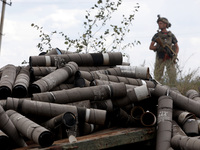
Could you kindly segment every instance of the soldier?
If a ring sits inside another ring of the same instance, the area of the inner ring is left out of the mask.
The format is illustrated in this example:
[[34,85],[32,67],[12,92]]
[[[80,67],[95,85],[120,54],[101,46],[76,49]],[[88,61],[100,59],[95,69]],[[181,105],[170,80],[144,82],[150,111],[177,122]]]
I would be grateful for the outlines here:
[[179,51],[179,47],[177,42],[178,42],[175,36],[171,31],[167,31],[167,28],[171,27],[171,23],[169,23],[168,19],[163,17],[159,17],[161,16],[159,14],[158,17],[157,21],[160,31],[158,29],[158,33],[155,34],[152,39],[149,49],[155,51],[156,53],[156,57],[154,73],[154,77],[157,81],[162,82],[162,79],[161,81],[163,74],[165,66],[166,68],[169,79],[169,84],[173,87],[176,81],[176,71],[175,66],[177,58],[177,55]]

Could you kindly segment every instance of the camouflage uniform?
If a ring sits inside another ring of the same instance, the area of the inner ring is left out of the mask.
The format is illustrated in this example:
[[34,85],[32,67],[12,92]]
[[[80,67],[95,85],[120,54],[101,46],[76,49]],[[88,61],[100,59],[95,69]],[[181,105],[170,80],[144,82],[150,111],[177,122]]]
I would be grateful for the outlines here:
[[[174,85],[176,81],[176,75],[175,62],[175,58],[170,58],[168,54],[164,52],[163,47],[161,47],[157,42],[156,48],[157,46],[156,53],[156,59],[155,64],[154,77],[157,81],[161,82],[161,79],[163,75],[164,69],[166,66],[167,75],[168,73],[169,81],[170,85]],[[168,31],[169,32],[162,32],[160,31],[153,36],[152,41],[156,42],[156,39],[159,37],[161,40],[163,44],[167,44],[168,45],[175,51],[175,48],[172,46],[178,42],[175,36],[172,32]],[[166,18],[161,18],[168,22],[168,27],[171,26]],[[157,22],[160,21],[159,18]],[[164,20],[160,20],[162,21]]]

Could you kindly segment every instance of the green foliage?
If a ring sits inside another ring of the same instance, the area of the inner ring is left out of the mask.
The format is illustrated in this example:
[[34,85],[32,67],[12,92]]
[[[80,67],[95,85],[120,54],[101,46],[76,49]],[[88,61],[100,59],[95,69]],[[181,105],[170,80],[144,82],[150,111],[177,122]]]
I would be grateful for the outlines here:
[[181,71],[184,70],[179,68],[181,67],[177,65],[176,68],[177,66],[177,74],[178,78],[177,81],[173,86],[169,84],[169,80],[167,74],[164,74],[162,84],[165,85],[170,86],[168,87],[173,87],[177,88],[180,93],[184,95],[185,95],[188,90],[193,89],[197,91],[199,91],[200,83],[200,76],[198,76],[199,70],[200,68],[198,68],[195,70],[189,71],[189,72],[185,74]]
[[197,70],[194,70],[190,72],[186,75],[185,76],[181,76],[179,80],[176,85],[177,88],[184,96],[188,90],[193,89],[197,91],[199,91],[198,89],[200,86],[200,76],[197,75],[197,74],[199,70],[200,69],[195,69]]
[[44,33],[43,28],[44,27],[39,27],[39,26],[34,24],[33,22],[31,25],[31,26],[37,29],[39,32],[40,33],[39,36],[41,39],[41,41],[37,44],[37,48],[41,51],[45,50],[44,49],[44,45],[49,47],[48,48],[50,51],[52,48],[51,44],[52,36],[52,35],[56,33],[56,31],[52,32],[50,35],[46,33]]
[[[134,19],[135,13],[139,10],[139,6],[138,2],[135,7],[134,5],[132,13],[127,16],[123,15],[122,16],[122,20],[119,20],[119,23],[114,24],[110,23],[111,19],[113,15],[118,9],[122,3],[122,0],[113,1],[111,0],[98,0],[90,9],[86,11],[85,20],[83,23],[84,28],[84,32],[77,39],[73,39],[67,35],[64,34],[64,32],[59,32],[55,31],[50,33],[52,34],[47,34],[43,32],[43,27],[39,27],[39,26],[34,24],[30,25],[40,31],[39,38],[40,36],[41,40],[37,45],[38,49],[42,52],[44,50],[44,46],[48,46],[48,49],[51,50],[52,48],[51,42],[52,40],[52,36],[57,33],[62,36],[65,40],[64,44],[66,45],[66,50],[68,50],[72,48],[76,48],[76,52],[80,52],[84,51],[87,53],[91,50],[98,52],[104,52],[118,50],[123,50],[129,47],[130,48],[134,46],[136,44],[140,44],[140,42],[135,40],[133,42],[127,43],[125,41],[125,35],[131,31],[130,25],[131,26]],[[106,39],[110,39],[109,41]]]

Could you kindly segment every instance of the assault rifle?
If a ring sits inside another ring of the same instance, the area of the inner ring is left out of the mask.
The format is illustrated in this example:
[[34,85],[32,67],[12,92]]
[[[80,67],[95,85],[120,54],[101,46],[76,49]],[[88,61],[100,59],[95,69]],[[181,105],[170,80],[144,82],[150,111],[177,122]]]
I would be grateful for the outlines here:
[[158,37],[156,40],[157,43],[163,48],[165,53],[167,53],[170,58],[174,58],[172,57],[177,55],[174,51],[169,45],[165,44],[163,44],[162,40]]

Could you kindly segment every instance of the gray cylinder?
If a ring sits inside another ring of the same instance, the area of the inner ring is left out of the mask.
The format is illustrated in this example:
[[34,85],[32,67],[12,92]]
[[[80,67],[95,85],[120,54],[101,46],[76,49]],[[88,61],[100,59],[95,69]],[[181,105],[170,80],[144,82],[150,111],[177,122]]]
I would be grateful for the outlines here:
[[10,150],[12,147],[12,143],[10,139],[4,132],[0,130],[0,148],[3,150]]
[[141,85],[143,86],[139,86],[135,88],[131,89],[127,91],[127,95],[125,97],[119,98],[114,98],[112,99],[113,103],[114,104],[121,107],[124,106],[137,102],[141,101],[145,99],[146,99],[151,96],[150,92],[147,86],[145,85]]
[[159,149],[166,150],[170,148],[170,143],[172,132],[172,114],[173,102],[171,97],[167,96],[160,96],[158,100],[158,104],[157,121],[157,129],[156,146],[156,150],[161,150]]
[[189,112],[193,113],[197,116],[200,117],[200,103],[197,102],[183,95],[173,91],[168,88],[168,87],[157,84],[156,88],[154,89],[156,90],[151,91],[153,95],[158,96],[166,95],[167,94],[172,97],[174,104],[174,105],[180,109],[189,111]]
[[146,84],[148,88],[155,88],[155,83],[151,81],[146,80],[136,79],[124,77],[117,76],[111,75],[106,75],[101,73],[95,72],[91,72],[81,71],[82,77],[88,80],[89,81],[93,81],[94,79],[98,79],[103,80],[115,82],[125,82],[123,83],[133,85],[140,86],[144,84]]
[[149,111],[147,111],[143,113],[140,118],[141,124],[144,126],[154,126],[156,123],[156,116],[151,112]]
[[200,144],[200,139],[199,135],[198,137],[191,137],[179,135],[174,135],[176,136],[173,136],[171,140],[171,144],[174,149],[189,150],[199,150]]
[[108,114],[109,113],[113,111],[113,104],[111,99],[106,99],[108,100],[98,101],[92,101],[91,103],[91,107],[97,109],[106,110]]
[[19,74],[17,75],[13,86],[12,96],[14,97],[21,98],[26,97],[28,93],[28,89],[30,81],[30,73],[29,71],[30,67],[28,66],[24,67],[21,67]]
[[[117,82],[108,81],[104,80],[94,79],[94,80],[90,82],[90,86],[104,85],[113,84],[119,83]],[[131,85],[129,84],[125,84],[127,91],[136,87],[139,87],[137,86]]]
[[57,91],[65,89],[65,90],[74,88],[75,87],[74,84],[61,84],[51,89],[50,91]]
[[121,52],[114,52],[110,53],[97,53],[81,54],[77,53],[69,54],[53,55],[49,56],[30,56],[29,59],[30,66],[53,66],[57,65],[55,64],[57,60],[60,60],[59,64],[62,60],[62,63],[68,63],[69,61],[73,61],[77,63],[79,67],[80,66],[110,66],[121,65],[123,57]]
[[105,70],[111,67],[109,66],[80,66],[79,69],[80,71],[84,71],[88,72],[100,70]]
[[38,144],[42,147],[47,147],[52,145],[54,141],[53,140],[53,136],[51,132],[45,128],[41,126],[30,120],[24,116],[13,110],[8,110],[6,112],[19,132],[30,139],[31,140]]
[[112,112],[109,120],[110,120],[112,126],[128,127],[133,127],[138,125],[136,120],[126,112],[122,109],[118,107],[114,108],[113,112]]
[[74,102],[85,100],[103,100],[111,98],[123,97],[126,96],[126,87],[124,83],[118,83],[116,84],[104,85],[88,87],[78,88],[72,88],[72,89],[56,91],[33,94],[32,99],[33,100],[38,101],[42,101],[47,102],[64,104]]
[[145,113],[144,109],[140,106],[134,106],[131,110],[131,114],[130,114],[134,119],[139,121],[143,113]]
[[0,99],[5,99],[9,96],[11,96],[12,92],[13,85],[16,77],[16,67],[13,65],[9,64],[5,66],[3,71],[2,74],[0,81]]
[[122,76],[132,78],[146,79],[150,79],[150,76],[149,67],[135,66],[116,66],[119,67],[121,70]]
[[25,142],[18,132],[15,126],[6,113],[2,107],[0,105],[0,129],[12,139],[18,146],[23,147],[27,146]]
[[79,122],[79,130],[80,136],[82,136],[90,134],[102,128],[100,127],[102,126],[98,125],[85,123],[81,123],[81,125]]
[[42,126],[43,126],[48,129],[51,130],[55,129],[56,128],[62,124],[63,124],[67,127],[69,127],[75,124],[76,122],[76,117],[73,113],[69,112],[65,112],[65,113],[59,115],[55,117],[54,117],[51,119],[43,123]]
[[195,90],[191,89],[187,91],[186,94],[187,97],[196,101],[200,103],[200,96],[198,92]]
[[197,120],[195,119],[188,119],[183,125],[183,129],[186,134],[186,135],[191,136],[195,136],[199,135],[198,124]]
[[17,111],[26,115],[34,115],[37,117],[46,117],[51,118],[59,115],[66,112],[70,112],[74,114],[76,114],[78,113],[79,118],[83,118],[83,122],[84,121],[88,123],[104,125],[106,118],[106,112],[105,110],[93,109],[91,108],[89,109],[81,107],[78,107],[70,105],[66,105],[49,103],[44,102],[34,101],[23,99],[12,98],[8,98],[7,100],[6,107],[8,109],[12,109]]
[[50,73],[54,72],[56,69],[56,67],[44,67],[40,66],[42,67],[36,66],[35,66],[31,68],[32,70],[33,77],[34,76],[43,76],[41,77],[48,75]]
[[185,133],[176,121],[172,120],[172,137],[176,135],[188,136],[185,134]]
[[30,88],[30,92],[32,93],[36,93],[45,92],[50,90],[58,85],[62,83],[71,76],[75,74],[75,73],[78,69],[78,68],[77,64],[73,62],[69,62],[69,63],[65,65],[65,67],[58,69],[55,71],[42,78],[41,79],[36,81],[31,84]]
[[181,125],[182,125],[189,119],[194,119],[197,117],[192,113],[190,112],[177,109],[173,109],[173,118]]
[[6,100],[2,100],[1,99],[0,104],[5,111],[6,108]]

